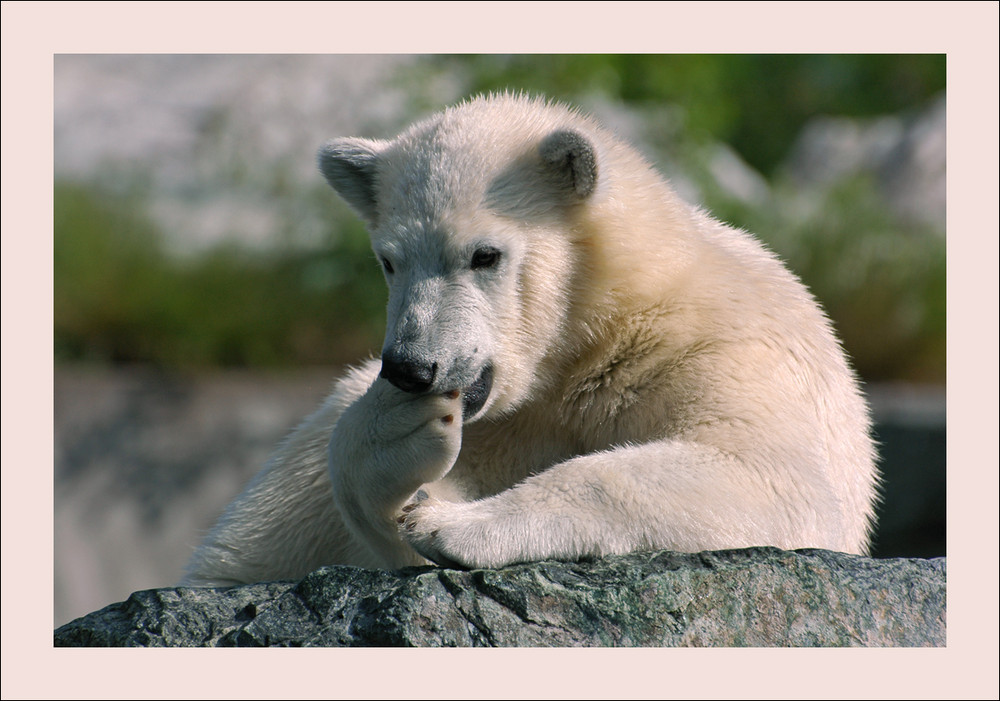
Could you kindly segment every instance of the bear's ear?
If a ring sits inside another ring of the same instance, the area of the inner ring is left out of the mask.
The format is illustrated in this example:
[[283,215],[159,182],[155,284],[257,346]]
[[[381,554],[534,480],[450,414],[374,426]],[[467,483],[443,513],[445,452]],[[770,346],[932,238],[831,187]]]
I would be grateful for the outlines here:
[[556,130],[543,139],[539,147],[539,152],[548,174],[553,178],[553,182],[572,199],[583,200],[590,196],[596,188],[598,174],[597,159],[594,148],[588,139],[578,132],[569,130]]
[[320,171],[328,182],[360,216],[370,223],[375,222],[377,209],[376,194],[376,173],[377,157],[383,146],[382,142],[357,138],[341,138],[329,141],[319,150],[317,158]]

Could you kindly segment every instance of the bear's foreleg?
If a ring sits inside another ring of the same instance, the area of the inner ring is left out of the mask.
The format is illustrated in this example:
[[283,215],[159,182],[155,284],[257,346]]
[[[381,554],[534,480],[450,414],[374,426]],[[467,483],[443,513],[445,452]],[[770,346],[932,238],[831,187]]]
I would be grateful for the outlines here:
[[414,497],[421,485],[439,480],[452,468],[461,448],[462,404],[458,391],[439,395],[405,393],[378,377],[361,398],[344,411],[333,430],[329,446],[329,473],[333,488],[334,501],[351,533],[374,552],[384,566],[394,567],[425,563],[400,537],[397,527],[397,519],[403,506]]
[[798,537],[817,527],[808,507],[794,507],[774,489],[775,480],[768,477],[766,469],[755,468],[711,447],[677,441],[664,441],[578,457],[556,465],[495,496],[471,502],[451,502],[430,498],[405,505],[399,532],[420,554],[442,565],[489,569],[514,563],[552,559],[566,560],[644,550],[669,549],[688,552],[759,545],[796,546]]

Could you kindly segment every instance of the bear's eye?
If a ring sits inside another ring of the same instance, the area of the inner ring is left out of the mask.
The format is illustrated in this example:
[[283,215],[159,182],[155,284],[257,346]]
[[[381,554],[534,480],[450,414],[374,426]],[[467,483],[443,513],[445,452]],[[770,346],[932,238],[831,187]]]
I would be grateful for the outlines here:
[[392,274],[394,271],[393,267],[390,261],[386,257],[381,257],[380,260],[382,266],[384,270],[387,274]]
[[472,257],[471,264],[472,269],[494,268],[499,262],[501,257],[501,252],[493,247],[483,247],[476,250]]

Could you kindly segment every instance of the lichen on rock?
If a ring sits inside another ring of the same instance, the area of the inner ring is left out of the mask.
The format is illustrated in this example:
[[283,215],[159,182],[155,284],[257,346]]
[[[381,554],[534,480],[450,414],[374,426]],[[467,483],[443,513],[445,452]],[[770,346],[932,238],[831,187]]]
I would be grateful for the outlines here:
[[261,583],[223,589],[171,588],[138,592],[128,599],[68,623],[55,631],[55,646],[492,646],[496,647],[693,646],[765,647],[788,646],[944,646],[946,642],[946,558],[881,560],[821,550],[783,551],[769,547],[689,554],[669,552],[637,553],[578,562],[537,562],[493,570],[466,571],[425,567],[388,571],[338,566],[321,568],[297,582]]

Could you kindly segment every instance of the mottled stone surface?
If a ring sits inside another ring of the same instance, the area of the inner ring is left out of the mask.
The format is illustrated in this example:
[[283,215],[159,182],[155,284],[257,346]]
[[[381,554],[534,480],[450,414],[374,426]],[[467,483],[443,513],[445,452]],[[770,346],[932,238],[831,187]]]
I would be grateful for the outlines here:
[[819,550],[783,551],[769,547],[695,554],[643,553],[571,563],[541,562],[494,570],[457,571],[430,567],[385,571],[340,567],[321,568],[298,582],[262,583],[227,589],[170,588],[137,592],[126,600],[70,622],[55,631],[55,646],[790,646],[944,646],[946,642],[946,559],[874,559]]

